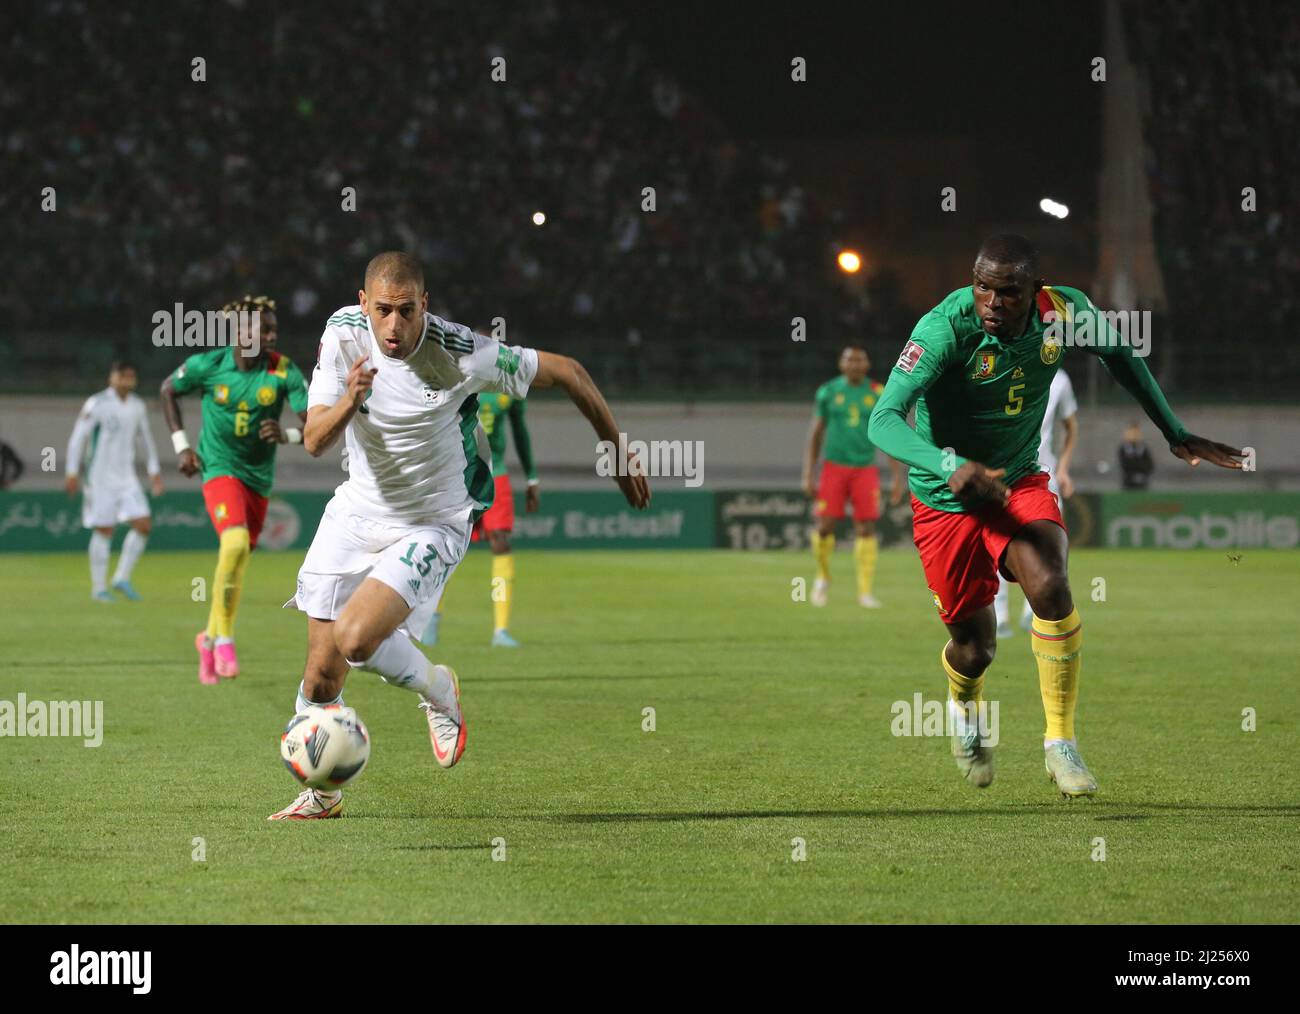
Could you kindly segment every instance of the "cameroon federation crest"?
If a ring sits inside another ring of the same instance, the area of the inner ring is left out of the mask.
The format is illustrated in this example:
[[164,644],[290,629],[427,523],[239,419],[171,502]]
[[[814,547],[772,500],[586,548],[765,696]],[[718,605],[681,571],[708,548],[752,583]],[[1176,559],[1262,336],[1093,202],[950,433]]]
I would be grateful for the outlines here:
[[977,353],[975,367],[975,371],[972,375],[972,379],[988,379],[994,376],[996,367],[996,353]]
[[218,404],[226,404],[229,398],[229,389],[227,385],[221,384],[217,384],[214,390],[214,401]]
[[265,406],[271,406],[275,400],[275,391],[273,387],[267,386],[261,386],[257,392],[257,400],[260,405]]
[[1040,349],[1040,358],[1043,364],[1048,365],[1053,365],[1059,360],[1062,350],[1062,345],[1059,339],[1051,340],[1045,338]]

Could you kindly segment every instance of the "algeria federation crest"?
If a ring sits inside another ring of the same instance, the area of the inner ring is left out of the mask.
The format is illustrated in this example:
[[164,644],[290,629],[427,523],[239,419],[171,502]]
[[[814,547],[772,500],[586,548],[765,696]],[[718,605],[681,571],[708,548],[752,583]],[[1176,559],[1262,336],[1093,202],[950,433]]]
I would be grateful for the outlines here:
[[1040,349],[1040,358],[1042,363],[1049,366],[1055,364],[1060,358],[1062,350],[1062,345],[1059,339],[1049,339],[1045,337],[1042,345]]

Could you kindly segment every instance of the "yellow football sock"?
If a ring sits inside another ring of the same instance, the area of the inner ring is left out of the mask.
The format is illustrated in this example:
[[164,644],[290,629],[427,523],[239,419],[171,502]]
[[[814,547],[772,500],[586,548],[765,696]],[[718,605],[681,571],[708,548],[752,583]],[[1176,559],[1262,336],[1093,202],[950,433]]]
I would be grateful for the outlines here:
[[1059,620],[1047,620],[1034,616],[1031,643],[1039,671],[1040,689],[1046,720],[1045,739],[1075,739],[1074,719],[1081,662],[1081,619],[1076,608],[1066,618]]
[[830,578],[829,564],[835,544],[835,536],[833,532],[825,535],[820,535],[814,531],[811,538],[816,562],[817,571],[816,575],[817,579],[829,582]]
[[876,567],[878,551],[878,538],[874,535],[856,538],[854,549],[854,554],[857,567],[858,587],[858,596],[867,596],[871,595]]
[[492,556],[492,595],[495,630],[507,630],[510,616],[514,573],[513,557],[509,554]]
[[245,568],[251,551],[249,533],[247,527],[229,527],[221,533],[218,561],[211,591],[212,603],[206,632],[209,638],[234,636],[234,625]]
[[951,700],[962,704],[980,701],[984,682],[984,674],[974,677],[965,676],[953,668],[946,656],[947,644],[941,652],[941,663],[948,677],[950,696]]

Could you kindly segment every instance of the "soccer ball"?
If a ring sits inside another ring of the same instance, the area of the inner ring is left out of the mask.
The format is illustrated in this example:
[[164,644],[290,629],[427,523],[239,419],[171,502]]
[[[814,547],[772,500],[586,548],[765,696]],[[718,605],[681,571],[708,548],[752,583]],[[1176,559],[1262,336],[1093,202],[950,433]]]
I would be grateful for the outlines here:
[[280,752],[283,763],[300,783],[314,789],[337,789],[349,783],[364,770],[370,756],[370,739],[366,728],[352,708],[336,705],[310,707],[290,721],[281,737]]

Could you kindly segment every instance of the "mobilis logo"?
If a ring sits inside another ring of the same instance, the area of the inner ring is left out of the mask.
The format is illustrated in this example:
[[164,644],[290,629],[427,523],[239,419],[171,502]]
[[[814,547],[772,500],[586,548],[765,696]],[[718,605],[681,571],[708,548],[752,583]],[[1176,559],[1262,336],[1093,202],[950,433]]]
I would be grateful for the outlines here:
[[1300,545],[1300,524],[1294,516],[1283,514],[1268,516],[1261,510],[1235,511],[1232,515],[1203,512],[1198,515],[1180,513],[1168,518],[1125,514],[1110,521],[1106,531],[1106,544],[1111,547],[1163,547],[1180,549],[1199,548],[1217,549],[1255,548],[1290,549]]

